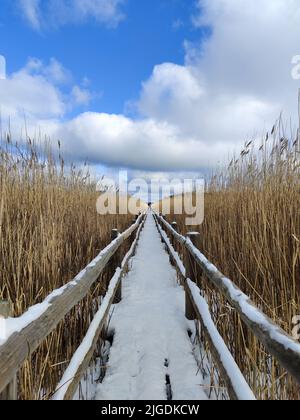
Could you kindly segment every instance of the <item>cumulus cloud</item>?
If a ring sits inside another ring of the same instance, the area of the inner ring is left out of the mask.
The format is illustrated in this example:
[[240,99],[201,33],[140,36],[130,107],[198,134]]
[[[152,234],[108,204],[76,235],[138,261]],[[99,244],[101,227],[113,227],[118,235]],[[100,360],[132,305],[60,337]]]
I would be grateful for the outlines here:
[[179,127],[185,135],[193,135],[207,143],[232,141],[236,142],[261,131],[271,125],[283,110],[288,119],[291,115],[296,122],[297,85],[291,76],[292,59],[300,50],[300,6],[297,0],[263,0],[258,3],[254,0],[197,0],[199,11],[193,18],[194,26],[202,28],[206,26],[211,28],[211,35],[200,44],[186,42],[186,58],[183,66],[167,63],[156,66],[151,77],[144,85],[138,107],[145,117],[154,117],[161,121],[166,121]]
[[280,108],[270,101],[250,93],[242,92],[240,94],[229,91],[215,91],[205,74],[199,73],[198,67],[194,65],[181,66],[167,63],[155,67],[153,74],[148,81],[144,84],[138,106],[139,111],[147,118],[153,118],[161,122],[165,121],[177,127],[182,132],[182,137],[191,136],[198,140],[206,143],[238,141],[244,140],[244,136],[252,134],[254,130],[263,128],[265,123],[270,121],[279,115]]
[[89,19],[93,19],[100,24],[112,27],[116,26],[124,19],[124,15],[121,10],[121,6],[124,0],[74,0],[71,2],[68,0],[46,0],[42,1],[38,0],[18,0],[23,16],[34,29],[39,30],[43,28],[51,26],[55,27],[70,24],[79,24],[83,23]]
[[72,78],[71,74],[63,65],[53,58],[48,63],[44,63],[40,60],[36,58],[30,58],[23,68],[16,72],[0,79],[0,100],[1,116],[4,123],[11,118],[13,128],[18,135],[24,125],[24,116],[26,119],[28,128],[32,136],[37,129],[41,128],[45,135],[50,135],[66,115],[70,111],[79,106],[86,106],[90,101],[92,96],[88,89],[75,85],[71,84]]
[[186,170],[197,170],[201,168],[212,167],[216,162],[216,156],[224,156],[227,150],[234,146],[233,144],[216,143],[212,146],[192,138],[182,138],[180,130],[169,124],[150,119],[135,121],[122,115],[114,115],[94,113],[85,113],[72,120],[58,126],[53,135],[57,138],[63,139],[64,155],[79,159],[88,159],[92,162],[101,162],[109,165],[148,170],[161,170],[174,171],[179,169]]
[[300,46],[299,42],[300,36],[300,3],[296,0],[262,0],[258,3],[254,0],[238,0],[234,1],[226,0],[197,0],[201,11],[194,20],[197,26],[210,25],[213,31],[212,35],[201,48],[201,54],[188,54],[191,49],[187,51],[187,65],[196,67],[201,73],[206,75],[212,94],[226,94],[252,96],[266,103],[270,103],[286,111],[287,115],[293,114],[298,85],[291,77],[291,65],[292,57],[299,54]]
[[65,113],[65,105],[61,93],[58,88],[48,81],[44,75],[40,73],[31,72],[31,61],[28,68],[27,66],[17,72],[0,81],[1,103],[2,113],[7,116],[14,118],[20,113],[25,113],[34,119],[60,117]]

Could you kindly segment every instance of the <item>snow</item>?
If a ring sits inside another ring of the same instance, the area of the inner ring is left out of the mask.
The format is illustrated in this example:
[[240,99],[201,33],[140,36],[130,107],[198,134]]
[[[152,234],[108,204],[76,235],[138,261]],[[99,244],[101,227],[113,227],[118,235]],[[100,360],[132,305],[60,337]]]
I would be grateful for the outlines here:
[[32,307],[22,316],[18,318],[8,318],[0,322],[0,345],[3,345],[8,339],[12,335],[17,332],[23,331],[22,330],[37,319],[48,309],[50,305],[48,299],[42,303],[36,305]]
[[123,280],[123,298],[120,304],[115,306],[114,312],[111,320],[111,327],[115,332],[113,345],[110,353],[107,373],[102,383],[97,386],[96,400],[167,400],[166,376],[170,378],[172,396],[174,400],[206,400],[207,396],[203,390],[203,378],[198,372],[198,367],[193,352],[193,347],[188,335],[189,322],[185,318],[184,306],[185,299],[183,290],[177,283],[177,275],[175,269],[170,265],[168,256],[161,241],[152,215],[148,214],[140,239],[136,255],[132,260],[132,269]]
[[187,281],[193,297],[201,315],[204,324],[208,331],[214,345],[218,352],[221,361],[231,380],[235,392],[239,400],[255,400],[255,396],[248,385],[239,368],[230,352],[218,331],[212,319],[206,300],[200,295],[200,291],[196,284],[188,279]]
[[95,388],[101,374],[101,369],[103,368],[102,359],[97,357],[91,364],[82,378],[80,384],[75,393],[73,400],[77,401],[80,400],[93,400],[95,393]]

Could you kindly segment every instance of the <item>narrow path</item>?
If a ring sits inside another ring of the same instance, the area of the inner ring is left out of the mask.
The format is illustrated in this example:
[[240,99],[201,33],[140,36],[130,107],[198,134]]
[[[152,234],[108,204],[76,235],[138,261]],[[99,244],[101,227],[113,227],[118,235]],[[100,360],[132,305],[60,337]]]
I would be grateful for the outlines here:
[[175,270],[170,264],[168,256],[162,244],[152,215],[148,214],[139,242],[136,255],[133,260],[132,268],[123,282],[123,298],[121,303],[115,307],[111,325],[115,332],[113,344],[111,349],[107,372],[103,382],[97,389],[96,400],[203,400],[207,399],[202,387],[203,380],[200,374],[197,374],[198,369],[193,353],[192,345],[187,332],[189,324],[184,315],[184,293],[182,289],[177,283]]

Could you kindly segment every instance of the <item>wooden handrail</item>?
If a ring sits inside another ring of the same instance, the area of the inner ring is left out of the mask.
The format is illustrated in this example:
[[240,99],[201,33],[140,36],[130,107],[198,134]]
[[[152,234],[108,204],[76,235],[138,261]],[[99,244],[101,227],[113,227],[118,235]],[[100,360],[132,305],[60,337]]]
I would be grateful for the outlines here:
[[56,393],[54,395],[53,400],[72,400],[82,377],[88,367],[93,355],[100,335],[103,330],[104,326],[112,304],[114,303],[114,298],[118,290],[121,285],[121,281],[128,268],[128,264],[135,252],[140,233],[143,226],[143,222],[139,227],[136,237],[129,251],[124,258],[120,268],[119,266],[110,282],[108,290],[102,302],[100,307],[93,320],[84,339],[71,359],[70,363],[57,387]]
[[185,288],[194,307],[194,310],[205,334],[213,359],[219,370],[220,374],[226,385],[229,396],[231,400],[249,400],[251,401],[256,400],[255,396],[252,391],[220,334],[211,316],[208,305],[204,297],[201,296],[199,288],[191,280],[187,279]]
[[157,222],[158,230],[176,267],[176,268],[182,279],[182,283],[189,300],[192,305],[197,318],[201,324],[209,345],[213,359],[227,388],[228,394],[231,400],[254,400],[256,399],[246,380],[241,372],[227,346],[218,331],[211,317],[208,306],[205,300],[200,294],[200,289],[190,280],[186,278],[186,271],[178,254],[174,249],[166,233]]
[[111,258],[117,251],[120,247],[132,234],[139,226],[145,216],[142,213],[134,224],[109,245],[80,273],[74,279],[65,286],[55,291],[41,304],[31,308],[21,317],[18,320],[18,325],[21,325],[20,330],[8,337],[4,344],[0,346],[0,393],[12,381],[15,375],[22,365],[39,346],[47,336],[51,333],[70,310],[87,295],[91,287],[97,280],[104,270]]
[[181,235],[176,231],[172,227],[165,219],[157,214],[155,216],[165,227],[175,240],[186,248],[207,277],[229,302],[233,308],[237,311],[243,321],[258,339],[265,347],[270,354],[275,357],[282,367],[300,384],[300,344],[277,325],[252,302],[250,298],[241,291],[232,281],[227,278],[211,263],[207,259],[192,243],[189,239]]

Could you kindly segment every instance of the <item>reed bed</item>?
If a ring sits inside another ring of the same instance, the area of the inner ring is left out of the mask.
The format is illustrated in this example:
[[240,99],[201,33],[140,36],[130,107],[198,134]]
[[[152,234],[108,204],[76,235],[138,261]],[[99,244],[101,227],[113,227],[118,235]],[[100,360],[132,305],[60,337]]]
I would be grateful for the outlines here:
[[[300,135],[290,139],[285,136],[280,121],[258,146],[253,142],[248,142],[239,156],[233,158],[228,167],[214,175],[207,181],[205,199],[205,220],[203,225],[196,228],[201,234],[201,250],[222,272],[236,283],[258,306],[291,336],[293,328],[292,318],[300,313],[300,181]],[[297,386],[269,355],[242,323],[239,317],[222,298],[206,279],[199,277],[199,283],[209,301],[212,312],[219,329],[257,397],[261,399],[300,399],[300,392]],[[185,234],[189,229],[185,224],[185,216],[174,215],[172,211],[168,221],[176,220],[180,231]]]
[[[57,157],[48,145],[35,144],[30,138],[20,146],[12,141],[8,133],[0,146],[0,299],[9,300],[13,307],[13,316],[20,316],[31,306],[41,302],[49,293],[65,284],[86,266],[111,240],[111,229],[118,228],[121,232],[131,224],[133,216],[99,216],[96,211],[96,184],[92,179],[87,168],[78,169],[73,165],[66,165],[57,148]],[[45,399],[50,398],[68,362],[84,336],[99,302],[99,297],[105,292],[104,287],[114,267],[110,267],[90,293],[64,320],[20,371],[18,382],[20,399]]]

